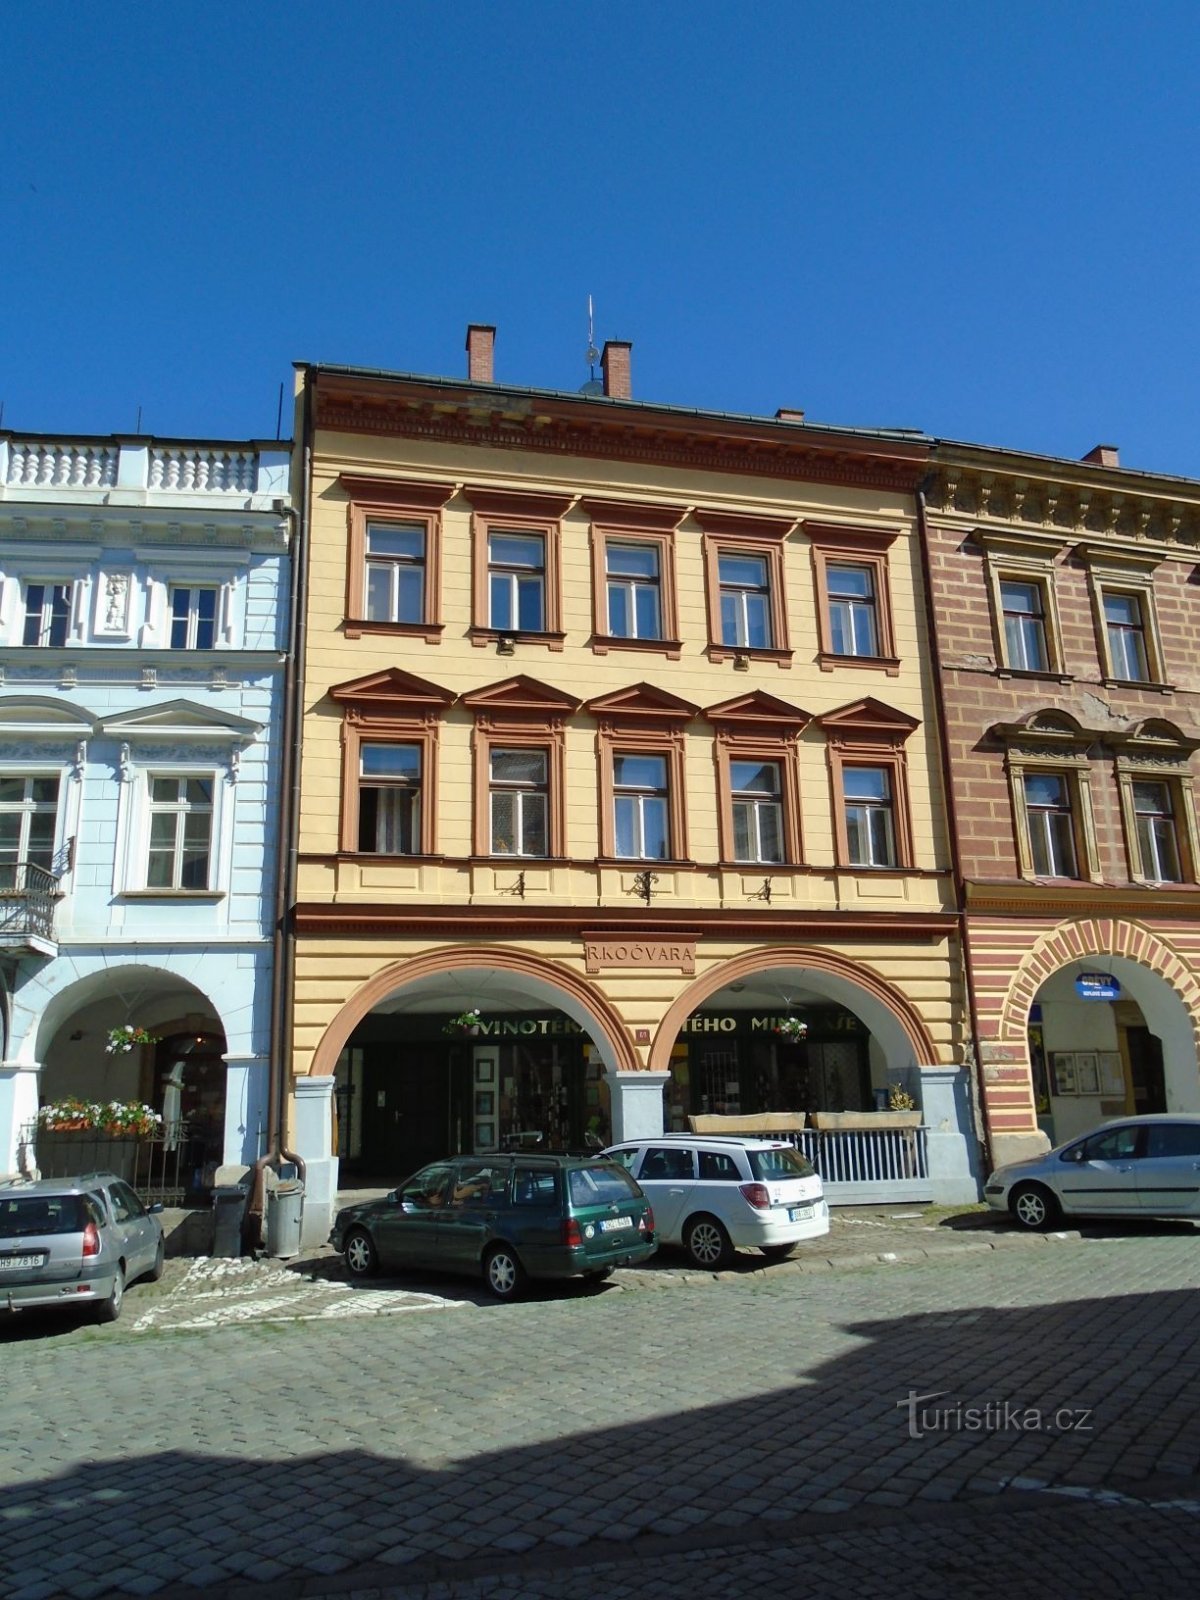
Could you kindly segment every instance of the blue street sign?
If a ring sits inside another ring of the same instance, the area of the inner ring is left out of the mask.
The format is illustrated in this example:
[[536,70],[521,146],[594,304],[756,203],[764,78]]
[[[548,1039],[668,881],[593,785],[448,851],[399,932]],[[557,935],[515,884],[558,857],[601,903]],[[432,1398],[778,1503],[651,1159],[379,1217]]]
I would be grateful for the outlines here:
[[1112,974],[1092,972],[1079,974],[1074,982],[1078,994],[1082,999],[1110,1001],[1119,999],[1121,994],[1120,984]]

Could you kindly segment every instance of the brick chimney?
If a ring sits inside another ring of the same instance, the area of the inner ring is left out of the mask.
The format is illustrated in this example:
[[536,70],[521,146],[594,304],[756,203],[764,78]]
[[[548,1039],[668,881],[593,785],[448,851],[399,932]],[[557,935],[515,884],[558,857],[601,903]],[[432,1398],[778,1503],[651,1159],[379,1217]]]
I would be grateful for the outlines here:
[[494,382],[494,348],[496,331],[495,326],[472,324],[468,326],[465,349],[468,355],[468,379],[473,382],[490,383]]
[[1114,468],[1119,467],[1119,448],[1114,445],[1101,444],[1095,447],[1082,457],[1083,461]]
[[631,343],[624,341],[605,341],[601,358],[603,377],[603,392],[605,396],[620,399],[632,399],[631,372]]
[[805,419],[805,411],[792,408],[779,408],[775,414],[775,419],[783,422],[795,424],[802,424]]

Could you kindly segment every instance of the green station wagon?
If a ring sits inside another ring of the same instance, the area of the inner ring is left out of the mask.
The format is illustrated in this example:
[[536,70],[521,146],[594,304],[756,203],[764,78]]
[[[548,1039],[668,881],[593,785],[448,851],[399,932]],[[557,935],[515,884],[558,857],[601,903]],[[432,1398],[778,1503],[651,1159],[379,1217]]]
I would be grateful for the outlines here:
[[456,1157],[426,1166],[385,1197],[342,1209],[335,1219],[329,1243],[343,1255],[351,1277],[362,1278],[383,1269],[427,1268],[481,1276],[489,1291],[502,1300],[517,1297],[528,1278],[606,1278],[616,1266],[645,1261],[655,1250],[653,1210],[639,1186],[619,1164],[600,1156],[500,1154]]

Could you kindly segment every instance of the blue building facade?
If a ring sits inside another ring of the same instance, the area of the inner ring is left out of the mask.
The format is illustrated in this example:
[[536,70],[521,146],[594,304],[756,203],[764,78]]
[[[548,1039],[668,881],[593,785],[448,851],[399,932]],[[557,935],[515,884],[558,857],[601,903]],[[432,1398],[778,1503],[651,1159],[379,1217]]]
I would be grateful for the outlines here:
[[29,1172],[38,1166],[39,1110],[68,1098],[98,1104],[139,1102],[188,1130],[181,1183],[191,1193],[204,1193],[223,1163],[251,1164],[266,1148],[270,1075],[272,955],[283,763],[281,759],[291,517],[288,452],[284,445],[119,438],[31,437],[0,433],[0,1174]]

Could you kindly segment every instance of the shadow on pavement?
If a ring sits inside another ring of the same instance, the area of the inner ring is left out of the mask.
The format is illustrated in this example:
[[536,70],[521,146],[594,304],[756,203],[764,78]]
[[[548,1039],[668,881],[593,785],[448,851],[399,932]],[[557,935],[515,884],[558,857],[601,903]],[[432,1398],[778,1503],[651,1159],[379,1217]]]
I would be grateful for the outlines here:
[[[13,1592],[77,1595],[145,1591],[147,1578],[227,1595],[238,1581],[304,1583],[353,1567],[359,1584],[444,1577],[485,1556],[490,1573],[541,1552],[563,1565],[636,1557],[640,1540],[675,1539],[698,1551],[770,1527],[780,1539],[797,1515],[944,1502],[1002,1489],[1009,1480],[1087,1488],[1120,1480],[1128,1491],[1157,1472],[1189,1477],[1200,1467],[1200,1421],[1192,1392],[1199,1350],[1194,1291],[1168,1291],[1037,1305],[870,1317],[840,1326],[838,1355],[796,1374],[797,1303],[769,1296],[755,1306],[759,1365],[750,1379],[723,1368],[706,1306],[677,1304],[670,1325],[670,1383],[640,1386],[627,1423],[588,1425],[590,1403],[663,1325],[650,1295],[623,1300],[598,1333],[626,1345],[610,1371],[572,1374],[569,1348],[523,1362],[521,1334],[533,1331],[537,1306],[512,1306],[512,1342],[480,1365],[483,1341],[459,1320],[412,1325],[408,1379],[363,1381],[347,1364],[335,1416],[328,1384],[308,1390],[287,1346],[259,1353],[276,1364],[273,1389],[257,1388],[252,1405],[278,1409],[279,1454],[235,1448],[227,1437],[205,1450],[129,1452],[125,1418],[113,1416],[111,1452],[52,1476],[7,1485],[3,1508],[7,1579]],[[938,1538],[895,1579],[896,1594],[943,1594],[947,1548]],[[288,1426],[297,1405],[328,1433],[329,1448],[304,1452],[287,1447]],[[450,1389],[452,1420],[460,1428],[438,1464],[440,1363],[470,1392]],[[1118,1548],[1104,1551],[1105,1592],[1146,1593]],[[347,1426],[379,1441],[376,1450],[335,1447]],[[507,1438],[530,1414],[546,1437],[522,1444]],[[323,1352],[332,1368],[363,1345],[344,1343]],[[429,1381],[411,1388],[418,1355]],[[989,1424],[971,1425],[986,1406],[996,1408]]]

